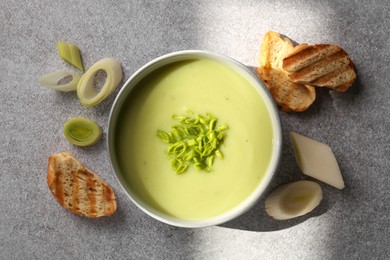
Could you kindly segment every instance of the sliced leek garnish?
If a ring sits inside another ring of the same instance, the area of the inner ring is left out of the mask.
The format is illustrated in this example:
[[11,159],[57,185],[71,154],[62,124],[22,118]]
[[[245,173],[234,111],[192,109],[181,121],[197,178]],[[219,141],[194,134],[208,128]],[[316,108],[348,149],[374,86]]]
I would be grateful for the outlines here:
[[265,201],[266,212],[272,217],[279,220],[284,220],[293,218],[301,216],[306,214],[310,212],[317,207],[322,199],[322,190],[320,186],[316,183],[312,181],[299,181],[291,183],[279,187],[270,194],[268,196]]
[[[86,107],[90,107],[98,105],[101,102],[110,94],[114,91],[122,79],[122,68],[119,62],[112,58],[105,58],[95,63],[91,68],[90,67],[82,77],[77,87],[77,94],[79,98],[81,104]],[[96,89],[94,85],[94,79],[96,75],[101,69],[106,72],[107,77],[103,86],[99,92]]]
[[72,65],[82,71],[84,71],[79,48],[75,45],[68,43],[59,41],[58,43],[57,41],[57,46],[58,52],[60,57],[71,65]]
[[[78,89],[77,88],[78,83],[81,78],[78,74],[72,72],[62,71],[58,71],[52,72],[44,75],[40,78],[38,82],[43,86],[52,89],[65,92],[66,92]],[[73,79],[69,82],[64,84],[59,84],[60,81],[65,78],[70,76]]]
[[94,122],[90,120],[83,118],[72,118],[65,123],[64,128],[64,134],[68,141],[73,144],[77,146],[89,146],[95,144],[101,138],[102,132],[101,127]]
[[161,130],[157,130],[157,136],[160,140],[168,145],[167,152],[167,156],[175,173],[179,174],[183,173],[192,165],[196,170],[210,172],[212,171],[215,157],[222,160],[223,156],[219,148],[223,141],[224,137],[223,131],[228,129],[227,125],[216,126],[218,119],[210,114],[205,115],[197,115],[196,117],[180,116],[175,115],[171,117],[180,123],[171,127],[171,132],[166,132]]

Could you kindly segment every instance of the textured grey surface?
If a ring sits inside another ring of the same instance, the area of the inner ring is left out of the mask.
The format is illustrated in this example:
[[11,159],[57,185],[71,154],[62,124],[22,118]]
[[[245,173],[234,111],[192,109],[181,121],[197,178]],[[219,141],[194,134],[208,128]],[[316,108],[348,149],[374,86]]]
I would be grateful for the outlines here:
[[[390,3],[386,1],[279,1],[111,1],[0,1],[0,253],[0,259],[184,259],[390,259],[390,184],[389,180],[390,158],[390,65]],[[318,43],[324,42],[340,44],[349,53],[357,68],[359,79],[349,92],[340,94],[325,90],[320,91],[313,107],[301,114],[280,113],[285,141],[281,165],[270,188],[291,181],[306,178],[300,174],[294,159],[287,135],[292,130],[327,143],[333,148],[345,180],[346,188],[340,191],[323,184],[324,202],[309,216],[290,221],[278,222],[266,216],[262,200],[246,214],[224,225],[200,229],[185,229],[168,226],[148,217],[127,199],[114,178],[110,165],[105,140],[90,148],[78,148],[69,144],[62,135],[62,125],[70,117],[83,116],[94,120],[101,124],[106,135],[109,111],[117,92],[97,107],[89,109],[81,107],[74,93],[60,93],[38,86],[37,79],[42,75],[56,69],[73,69],[58,58],[55,44],[58,39],[77,44],[81,47],[85,68],[104,57],[111,56],[121,60],[126,78],[151,59],[173,51],[188,49],[200,49],[213,51],[230,56],[251,67],[256,67],[262,37],[267,30],[276,30],[299,42]],[[63,209],[55,202],[46,185],[47,157],[59,151],[70,151],[113,186],[118,198],[118,211],[114,216],[95,220],[81,218]]]

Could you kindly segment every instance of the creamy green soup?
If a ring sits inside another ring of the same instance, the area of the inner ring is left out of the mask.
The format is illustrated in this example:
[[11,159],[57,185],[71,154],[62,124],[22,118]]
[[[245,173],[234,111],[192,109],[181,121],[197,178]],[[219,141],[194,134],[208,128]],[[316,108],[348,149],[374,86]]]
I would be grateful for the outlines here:
[[[136,85],[121,110],[116,131],[115,143],[119,166],[126,177],[128,184],[139,198],[157,210],[174,217],[185,220],[198,220],[213,217],[232,209],[250,195],[262,180],[271,158],[273,137],[270,116],[263,99],[248,80],[229,67],[208,59],[196,59],[169,64],[154,72]],[[229,126],[224,142],[220,148],[224,155],[223,160],[215,160],[211,174],[190,168],[183,174],[175,174],[166,155],[166,145],[156,137],[157,128],[169,130],[175,122],[172,118],[172,114],[181,115],[186,114],[189,110],[197,114],[212,113],[220,122]]]

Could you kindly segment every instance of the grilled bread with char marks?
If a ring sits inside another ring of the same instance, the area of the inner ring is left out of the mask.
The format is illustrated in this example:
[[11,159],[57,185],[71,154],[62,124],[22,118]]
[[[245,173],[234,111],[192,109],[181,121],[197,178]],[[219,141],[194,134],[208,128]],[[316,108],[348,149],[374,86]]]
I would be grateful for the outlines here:
[[88,169],[79,161],[69,153],[63,152],[49,156],[48,171],[47,180],[49,188],[59,204],[65,208],[79,215],[94,218],[112,215],[116,210],[116,202],[115,195],[111,187],[107,184],[99,177]]
[[316,93],[314,87],[312,86],[294,82],[289,79],[282,66],[284,57],[293,51],[294,47],[291,41],[287,38],[282,36],[278,33],[270,31],[266,33],[261,44],[260,55],[260,65],[257,69],[258,74],[270,91],[276,102],[281,109],[285,111],[294,111],[298,112],[306,110],[314,101],[316,97]]
[[356,79],[356,74],[353,63],[351,61],[348,54],[339,46],[330,44],[317,44],[313,45],[301,44],[293,48],[295,49],[284,58],[282,67],[287,73],[289,79],[294,82],[298,83],[307,84],[319,87],[326,87],[341,92],[346,92]]

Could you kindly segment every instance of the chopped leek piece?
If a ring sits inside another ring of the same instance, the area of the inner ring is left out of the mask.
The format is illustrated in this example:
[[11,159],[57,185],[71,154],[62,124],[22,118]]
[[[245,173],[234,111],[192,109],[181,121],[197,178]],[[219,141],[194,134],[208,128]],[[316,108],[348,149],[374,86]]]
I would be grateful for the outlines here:
[[72,118],[65,123],[64,128],[64,134],[68,141],[73,144],[77,146],[89,146],[95,144],[101,138],[102,132],[101,127],[94,122],[90,120],[83,118]]
[[[112,58],[105,58],[95,63],[91,68],[89,68],[86,72],[81,78],[77,87],[77,94],[79,98],[80,102],[83,106],[88,107],[96,106],[112,93],[122,80],[122,68],[119,62]],[[100,91],[96,91],[94,84],[94,79],[96,75],[100,70],[106,71],[107,77],[103,86]]]
[[220,150],[216,150],[215,152],[216,156],[220,159],[223,159],[223,155]]
[[82,71],[84,71],[83,65],[81,59],[80,51],[78,47],[75,45],[69,43],[58,41],[57,43],[57,47],[59,55],[61,58],[71,65],[72,65]]
[[[170,161],[173,171],[177,174],[183,173],[191,166],[197,170],[202,171],[211,172],[215,157],[216,158],[223,159],[223,155],[219,149],[224,139],[224,132],[228,129],[227,125],[222,125],[217,127],[217,118],[208,113],[205,115],[197,115],[196,117],[192,117],[173,115],[172,119],[176,120],[180,123],[171,127],[171,132],[166,132],[161,130],[157,130],[157,136],[160,140],[168,145],[167,152],[167,157]],[[189,114],[193,115],[193,112]]]
[[[79,81],[82,78],[77,74],[72,72],[62,71],[58,71],[52,72],[44,75],[40,78],[38,82],[43,86],[52,89],[65,92],[72,91],[77,89],[77,85]],[[68,77],[72,77],[72,79],[70,82],[63,84],[59,84],[61,80],[62,80]]]

